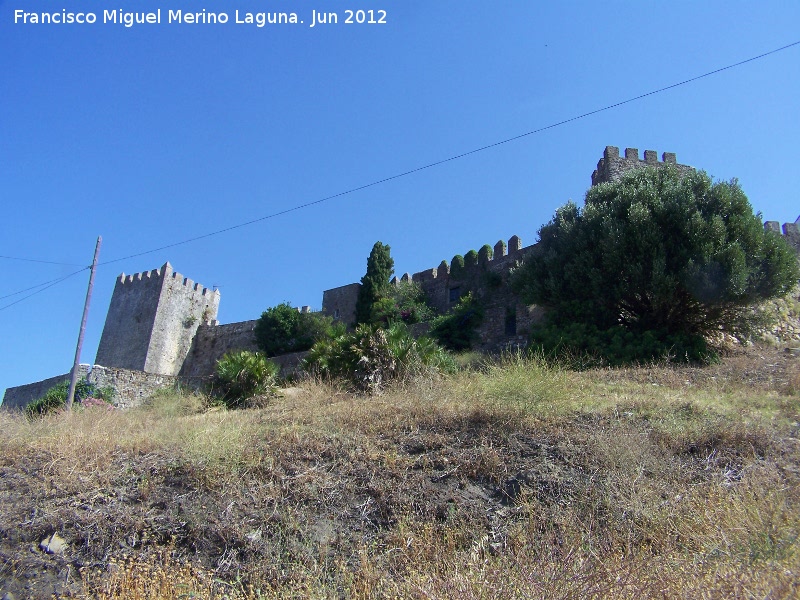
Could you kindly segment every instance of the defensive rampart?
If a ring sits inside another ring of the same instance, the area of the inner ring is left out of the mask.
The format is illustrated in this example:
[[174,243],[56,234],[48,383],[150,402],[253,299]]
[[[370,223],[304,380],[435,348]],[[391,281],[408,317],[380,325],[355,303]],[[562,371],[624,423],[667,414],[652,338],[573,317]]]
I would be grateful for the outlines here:
[[[177,377],[167,375],[146,373],[142,371],[81,364],[79,368],[79,379],[85,378],[99,388],[112,387],[115,392],[112,404],[121,408],[129,408],[137,406],[160,389],[173,387],[178,381]],[[41,397],[51,388],[65,381],[69,381],[71,374],[67,373],[35,383],[9,388],[5,392],[2,405],[3,410],[21,410],[31,402]]]
[[536,316],[518,297],[512,290],[509,283],[510,270],[529,253],[533,250],[534,246],[524,247],[520,238],[515,235],[509,238],[508,243],[500,240],[494,246],[484,245],[477,251],[471,250],[463,256],[455,255],[448,264],[444,259],[438,267],[415,273],[410,279],[421,287],[431,305],[440,313],[444,314],[454,307],[463,296],[470,294],[480,302],[484,310],[484,318],[478,329],[478,349],[488,351],[511,345],[520,346],[526,343],[529,325]]
[[216,321],[198,327],[192,346],[186,357],[183,367],[180,372],[181,378],[190,382],[198,383],[213,373],[217,361],[226,353],[232,350],[257,350],[254,334],[255,327],[257,320],[246,321],[223,325],[219,325]]
[[657,167],[670,166],[682,173],[687,173],[694,170],[692,166],[677,164],[676,153],[662,152],[662,160],[658,162],[657,152],[652,150],[645,150],[643,160],[640,159],[638,149],[634,148],[626,148],[624,156],[620,156],[619,147],[607,146],[602,157],[598,163],[597,168],[592,174],[591,180],[592,185],[619,180],[624,172],[634,169],[649,167]]
[[[31,402],[42,397],[49,389],[65,381],[69,381],[71,377],[71,372],[61,375],[53,377],[37,382],[15,387],[7,388],[5,391],[2,404],[2,408],[8,410],[22,409]],[[83,364],[79,366],[79,378],[86,377],[90,366]]]

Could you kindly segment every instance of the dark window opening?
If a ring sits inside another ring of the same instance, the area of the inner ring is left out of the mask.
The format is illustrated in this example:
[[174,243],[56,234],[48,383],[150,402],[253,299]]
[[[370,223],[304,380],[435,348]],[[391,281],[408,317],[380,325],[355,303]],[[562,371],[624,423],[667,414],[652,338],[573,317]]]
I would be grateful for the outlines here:
[[517,333],[516,311],[512,308],[508,308],[506,312],[505,323],[505,334],[508,336],[515,336]]
[[454,287],[449,290],[449,301],[452,302],[456,302],[459,300],[460,296],[460,288],[458,287]]

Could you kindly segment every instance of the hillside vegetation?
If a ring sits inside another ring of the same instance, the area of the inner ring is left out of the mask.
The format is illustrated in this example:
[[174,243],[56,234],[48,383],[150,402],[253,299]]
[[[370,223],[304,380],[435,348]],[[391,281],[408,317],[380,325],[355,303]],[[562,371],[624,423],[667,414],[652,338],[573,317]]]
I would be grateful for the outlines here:
[[[154,398],[148,406],[124,412],[99,408],[32,419],[0,413],[0,591],[18,599],[59,597],[124,598],[788,598],[800,596],[800,439],[800,358],[777,350],[750,348],[703,369],[664,366],[573,372],[517,355],[445,378],[423,379],[370,396],[344,392],[323,383],[306,383],[257,409],[230,411],[209,406],[207,398],[173,391]],[[65,542],[63,553],[46,554],[38,546],[56,532]]]

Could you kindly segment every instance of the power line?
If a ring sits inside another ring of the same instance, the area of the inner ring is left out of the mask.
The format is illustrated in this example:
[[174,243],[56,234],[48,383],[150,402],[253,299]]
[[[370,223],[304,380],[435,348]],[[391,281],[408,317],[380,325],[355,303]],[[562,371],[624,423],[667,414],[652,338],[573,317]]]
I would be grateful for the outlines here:
[[373,187],[451,162],[555,128],[606,111],[673,89],[746,64],[788,49],[800,44],[799,40],[794,42],[758,55],[655,90],[650,91],[612,104],[493,143],[486,145],[390,176],[319,199],[302,204],[267,215],[211,232],[149,250],[140,252],[123,257],[103,262],[98,266],[103,266],[201,240],[316,205],[347,195]]
[[[47,281],[46,281],[36,285],[8,294],[4,296],[0,296],[0,300],[18,295],[26,292],[40,287],[45,286],[51,283],[57,283],[64,279],[62,277]],[[75,273],[80,272],[79,270]],[[80,270],[85,270],[84,268]],[[68,277],[72,275],[66,276]]]
[[16,257],[0,255],[0,259],[1,259],[30,262],[46,264],[65,266],[82,266],[74,263],[69,263],[49,261],[35,259]]
[[34,286],[31,288],[2,297],[3,299],[38,287],[42,288],[15,301],[0,307],[0,311],[4,310],[21,302],[54,286],[88,269],[90,267],[85,267],[72,273],[57,279]]

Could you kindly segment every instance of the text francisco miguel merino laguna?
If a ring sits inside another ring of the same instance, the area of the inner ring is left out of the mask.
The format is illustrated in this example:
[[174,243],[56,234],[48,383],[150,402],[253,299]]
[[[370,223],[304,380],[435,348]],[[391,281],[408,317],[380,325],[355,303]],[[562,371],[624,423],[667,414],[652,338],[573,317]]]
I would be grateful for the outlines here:
[[[232,20],[227,12],[212,12],[205,9],[199,12],[168,9],[164,11],[166,24],[225,24],[229,22],[236,24],[250,24],[260,27],[270,24],[304,24],[295,12],[247,12],[235,10]],[[80,24],[93,24],[98,22],[98,13],[90,12],[71,12],[63,9],[59,12],[28,12],[21,9],[15,9],[14,14],[14,24],[55,24],[59,25]],[[387,15],[386,10],[344,10],[342,15],[336,12],[324,12],[312,10],[309,27],[325,24],[338,24],[342,16],[341,22],[347,24],[385,24]],[[103,10],[101,23],[121,24],[126,27],[132,27],[137,24],[162,24],[162,8],[152,12],[130,12],[119,9]]]

